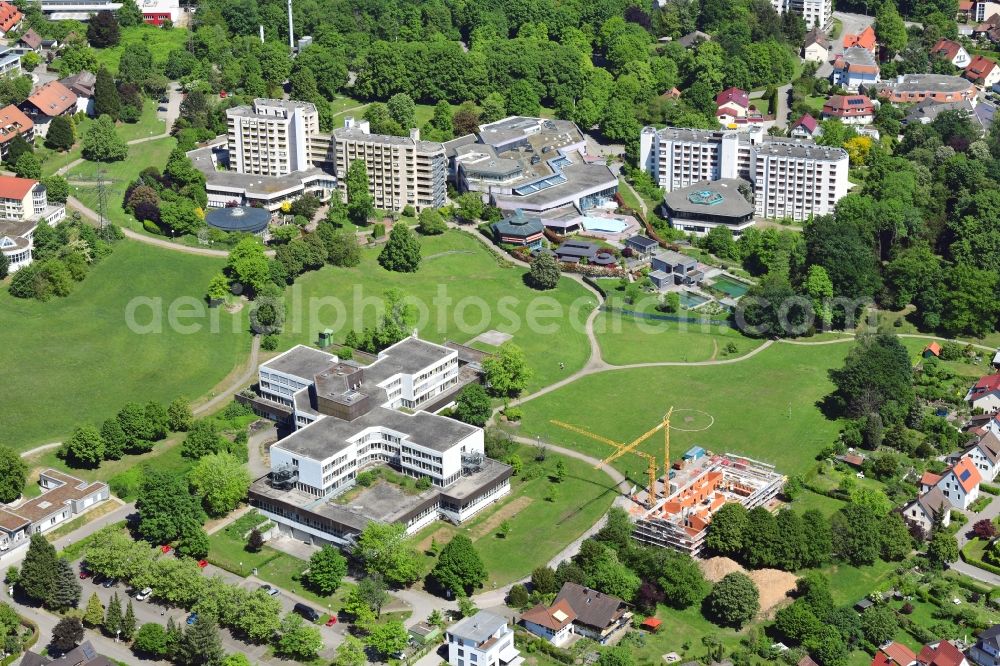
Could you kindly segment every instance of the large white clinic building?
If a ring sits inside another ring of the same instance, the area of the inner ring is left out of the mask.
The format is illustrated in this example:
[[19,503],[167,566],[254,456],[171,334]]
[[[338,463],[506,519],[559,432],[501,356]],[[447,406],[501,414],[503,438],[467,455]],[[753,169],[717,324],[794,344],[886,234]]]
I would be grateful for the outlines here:
[[848,193],[849,154],[843,149],[817,145],[810,140],[772,137],[757,129],[748,132],[734,131],[715,131],[669,127],[661,130],[646,126],[642,131],[640,139],[640,167],[652,175],[659,186],[668,191],[689,186],[699,182],[741,178],[751,183],[754,191],[755,216],[766,218],[787,218],[803,221],[811,216],[833,213],[837,201]]
[[[250,502],[287,531],[322,542],[344,545],[371,520],[403,523],[410,533],[440,517],[459,524],[509,492],[510,467],[485,457],[483,430],[421,409],[458,386],[460,371],[456,350],[422,340],[413,335],[382,351],[374,362],[366,366],[338,359],[335,355],[300,345],[259,366],[259,399],[254,406],[260,411],[286,414],[295,431],[270,448],[271,473],[251,485]],[[418,495],[405,495],[387,484],[365,491],[369,494],[351,504],[340,504],[335,499],[354,485],[359,471],[385,463],[402,474],[429,482],[427,489]]]

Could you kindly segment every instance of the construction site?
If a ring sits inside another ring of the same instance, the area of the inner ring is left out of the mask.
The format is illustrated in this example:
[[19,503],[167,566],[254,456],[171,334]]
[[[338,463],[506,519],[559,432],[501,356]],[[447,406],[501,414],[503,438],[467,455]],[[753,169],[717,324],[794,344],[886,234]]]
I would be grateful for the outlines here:
[[[671,408],[660,423],[630,443],[619,443],[586,430],[560,421],[553,421],[554,424],[612,446],[616,449],[599,466],[608,464],[627,454],[637,455],[647,463],[647,484],[645,488],[633,488],[625,508],[635,524],[633,537],[643,543],[678,550],[696,557],[702,550],[712,516],[727,502],[738,502],[749,510],[761,506],[777,509],[777,496],[787,479],[772,465],[731,453],[717,454],[697,446],[691,448],[674,464],[670,465],[670,428]],[[662,429],[664,435],[662,476],[655,456],[637,449],[640,445]]]

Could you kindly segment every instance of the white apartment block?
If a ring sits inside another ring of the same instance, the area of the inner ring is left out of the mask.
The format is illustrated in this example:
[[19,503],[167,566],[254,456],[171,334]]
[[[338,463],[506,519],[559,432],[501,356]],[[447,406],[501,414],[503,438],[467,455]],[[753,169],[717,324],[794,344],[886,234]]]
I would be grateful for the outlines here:
[[780,14],[792,11],[802,16],[808,29],[815,27],[826,28],[832,22],[833,4],[832,0],[771,0],[772,7]]
[[524,661],[514,643],[514,633],[504,618],[488,611],[480,611],[475,615],[465,619],[450,628],[447,633],[448,647],[448,663],[452,666],[519,666]]
[[375,209],[400,211],[409,204],[418,210],[443,207],[446,200],[447,161],[443,143],[421,141],[419,129],[411,129],[409,137],[371,134],[369,122],[347,117],[343,128],[336,129],[333,133],[334,163],[339,186],[346,196],[346,176],[351,163],[359,160],[365,163]]
[[646,126],[640,136],[640,167],[653,175],[657,183],[667,191],[690,186],[701,181],[740,178],[748,181],[754,186],[756,217],[804,220],[811,216],[832,213],[838,200],[848,193],[848,155],[843,149],[820,146],[808,140],[771,137],[758,130],[749,132],[696,130],[669,127],[661,130]]
[[231,169],[239,173],[272,176],[281,176],[308,169],[311,165],[311,140],[319,131],[318,113],[313,103],[270,99],[255,99],[252,106],[238,106],[227,110],[229,163]]
[[[410,534],[440,517],[459,524],[509,492],[510,468],[485,457],[483,429],[420,410],[459,385],[458,353],[454,349],[420,340],[414,336],[385,349],[371,365],[361,366],[321,351],[300,345],[259,366],[259,399],[253,406],[262,412],[285,413],[295,430],[270,448],[271,474],[253,484],[250,491],[251,503],[283,528],[300,537],[344,545],[371,520],[403,523]],[[395,495],[383,487],[374,498],[353,500],[365,509],[337,504],[334,499],[355,485],[359,471],[385,463],[407,476],[427,479],[429,489],[417,496]]]

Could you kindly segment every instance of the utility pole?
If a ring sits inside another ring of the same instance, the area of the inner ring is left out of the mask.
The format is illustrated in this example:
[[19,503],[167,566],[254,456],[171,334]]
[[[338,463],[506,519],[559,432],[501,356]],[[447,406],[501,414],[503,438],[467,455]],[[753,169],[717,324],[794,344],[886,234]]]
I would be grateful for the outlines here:
[[107,209],[107,194],[104,177],[105,173],[104,169],[97,169],[97,176],[99,228],[101,236],[105,238],[107,221],[106,215]]

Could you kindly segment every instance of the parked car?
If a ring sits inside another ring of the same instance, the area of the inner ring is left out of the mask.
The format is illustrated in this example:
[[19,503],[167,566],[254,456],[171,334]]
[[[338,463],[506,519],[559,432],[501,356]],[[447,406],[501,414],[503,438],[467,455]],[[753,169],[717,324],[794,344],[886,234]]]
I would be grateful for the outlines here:
[[79,573],[79,579],[83,580],[86,579],[90,578],[91,574],[86,570],[81,568],[80,572]]
[[196,622],[198,618],[198,614],[196,613],[191,613],[188,617],[186,621],[187,626],[188,625],[192,625]]
[[314,608],[302,603],[296,603],[293,607],[293,611],[309,621],[315,623],[320,619],[321,615]]
[[150,597],[152,590],[150,587],[144,587],[140,592],[136,594],[135,599],[138,601],[144,601]]
[[103,581],[102,586],[105,588],[111,588],[117,585],[117,579],[113,578],[108,578]]
[[263,584],[259,589],[264,592],[271,596],[275,596],[279,594],[279,590],[267,584]]
[[208,561],[204,559],[198,561],[198,565],[200,568],[204,568],[208,566]]
[[331,615],[325,624],[327,627],[331,627],[337,624],[338,621],[336,615]]

